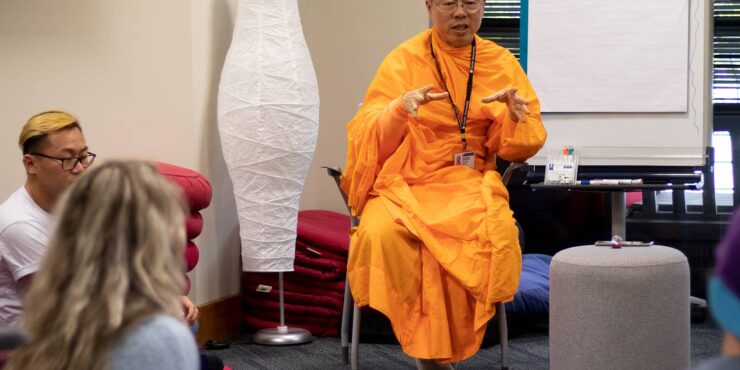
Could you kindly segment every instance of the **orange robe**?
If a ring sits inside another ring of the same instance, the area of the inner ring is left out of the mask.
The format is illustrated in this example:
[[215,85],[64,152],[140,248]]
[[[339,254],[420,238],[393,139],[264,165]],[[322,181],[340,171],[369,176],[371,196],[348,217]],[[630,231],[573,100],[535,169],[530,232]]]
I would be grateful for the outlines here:
[[[430,52],[429,38],[432,33],[434,49],[449,91],[462,114],[465,99],[471,50],[469,46],[457,49],[444,45],[433,30],[427,30],[400,45],[385,58],[368,90],[362,107],[348,125],[348,149],[345,176],[341,184],[354,214],[361,216],[360,226],[352,231],[348,273],[352,295],[359,306],[369,305],[387,316],[404,351],[410,356],[448,362],[460,361],[474,355],[479,349],[487,322],[495,315],[495,302],[510,301],[517,289],[521,270],[521,254],[516,226],[508,202],[508,193],[495,169],[496,155],[510,161],[523,161],[536,153],[544,144],[546,133],[542,124],[538,100],[526,76],[515,57],[504,48],[476,36],[477,56],[467,127],[467,149],[476,152],[475,169],[453,165],[453,155],[462,149],[460,131],[449,100],[433,101],[419,107],[417,118],[407,114],[397,100],[403,93],[435,83],[434,93],[444,91]],[[504,103],[482,103],[481,99],[507,87],[517,87],[519,94],[531,101],[526,122],[513,122]],[[379,124],[407,125],[407,130],[398,148],[384,161],[379,158]]]

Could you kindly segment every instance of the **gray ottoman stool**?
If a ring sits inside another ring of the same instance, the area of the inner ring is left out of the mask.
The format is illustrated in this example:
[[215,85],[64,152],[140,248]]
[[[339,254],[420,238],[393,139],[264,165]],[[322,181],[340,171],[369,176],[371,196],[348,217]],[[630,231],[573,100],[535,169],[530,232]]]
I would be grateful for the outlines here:
[[667,370],[688,369],[690,365],[690,333],[689,270],[686,257],[678,250],[662,246],[613,248],[608,247],[582,246],[563,250],[553,257],[550,268],[551,281],[550,296],[550,370],[605,369],[636,369]]

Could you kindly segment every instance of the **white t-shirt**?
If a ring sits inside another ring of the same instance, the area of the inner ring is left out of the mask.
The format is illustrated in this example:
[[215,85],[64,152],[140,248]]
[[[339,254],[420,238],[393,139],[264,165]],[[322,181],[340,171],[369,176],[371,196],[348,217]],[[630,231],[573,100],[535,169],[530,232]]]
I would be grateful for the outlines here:
[[18,281],[22,278],[37,271],[47,247],[52,226],[52,219],[51,215],[39,207],[30,196],[23,186],[10,196],[0,207],[0,324],[4,325],[17,326],[22,315],[21,298],[18,289]]

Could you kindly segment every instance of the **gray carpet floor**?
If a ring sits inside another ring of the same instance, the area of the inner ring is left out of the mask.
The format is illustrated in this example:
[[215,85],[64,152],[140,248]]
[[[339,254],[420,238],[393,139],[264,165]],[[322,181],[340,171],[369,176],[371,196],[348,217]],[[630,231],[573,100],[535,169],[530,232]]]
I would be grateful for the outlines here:
[[[300,369],[321,370],[350,369],[342,361],[339,338],[318,338],[311,343],[295,346],[275,347],[252,344],[250,335],[246,335],[233,340],[229,349],[210,352],[219,356],[234,370],[296,370]],[[510,368],[520,370],[547,370],[549,365],[548,340],[547,331],[540,330],[519,335],[510,339]],[[413,360],[404,354],[399,345],[360,343],[360,369],[377,370],[415,369]],[[710,322],[702,324],[692,325],[691,336],[691,355],[692,367],[695,367],[703,361],[719,354],[723,332]],[[500,365],[500,347],[496,345],[481,350],[475,356],[458,364],[457,370],[481,370],[498,369]]]

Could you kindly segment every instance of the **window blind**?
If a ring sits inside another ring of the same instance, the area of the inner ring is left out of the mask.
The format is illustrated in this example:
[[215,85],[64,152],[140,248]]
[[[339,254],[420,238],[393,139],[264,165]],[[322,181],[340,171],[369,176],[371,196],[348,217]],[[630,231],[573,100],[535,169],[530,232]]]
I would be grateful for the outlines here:
[[520,4],[520,0],[488,0],[485,6],[483,19],[481,28],[478,34],[482,37],[493,41],[502,46],[508,48],[518,59],[520,55],[519,32]]
[[728,104],[740,104],[740,0],[714,0],[714,33],[713,42],[714,48],[713,63],[714,67],[713,78],[713,103]]

